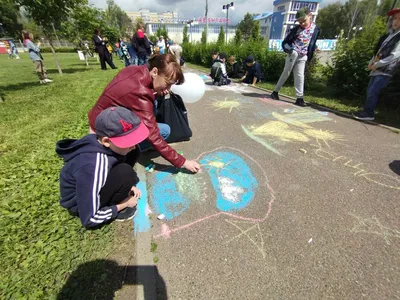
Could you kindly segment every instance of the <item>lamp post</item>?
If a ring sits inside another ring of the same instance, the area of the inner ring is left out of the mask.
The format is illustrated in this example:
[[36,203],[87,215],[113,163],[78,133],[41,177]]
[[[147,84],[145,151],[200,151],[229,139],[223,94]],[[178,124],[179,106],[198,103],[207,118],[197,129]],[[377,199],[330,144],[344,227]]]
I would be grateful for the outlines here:
[[186,22],[188,25],[190,29],[190,40],[191,44],[193,42],[192,39],[192,26],[194,25],[195,19],[191,19],[193,20],[190,20]]
[[228,24],[229,12],[229,8],[234,9],[234,3],[232,2],[230,3],[229,3],[225,5],[223,5],[223,7],[222,11],[224,12],[226,9],[226,43],[228,43]]

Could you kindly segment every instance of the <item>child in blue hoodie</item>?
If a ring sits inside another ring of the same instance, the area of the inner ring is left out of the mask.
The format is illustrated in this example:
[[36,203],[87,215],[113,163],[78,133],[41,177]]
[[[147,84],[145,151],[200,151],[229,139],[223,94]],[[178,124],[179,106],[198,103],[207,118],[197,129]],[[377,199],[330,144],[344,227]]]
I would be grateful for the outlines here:
[[57,142],[56,151],[59,156],[63,158],[65,164],[60,173],[60,189],[61,197],[60,202],[61,206],[67,209],[73,214],[78,215],[83,226],[87,228],[100,226],[115,219],[120,220],[132,219],[136,212],[136,204],[141,195],[140,190],[135,187],[139,180],[132,166],[137,160],[140,152],[136,145],[148,138],[149,132],[147,128],[134,113],[124,107],[110,107],[99,114],[95,122],[96,134],[90,134],[78,140],[66,139]]

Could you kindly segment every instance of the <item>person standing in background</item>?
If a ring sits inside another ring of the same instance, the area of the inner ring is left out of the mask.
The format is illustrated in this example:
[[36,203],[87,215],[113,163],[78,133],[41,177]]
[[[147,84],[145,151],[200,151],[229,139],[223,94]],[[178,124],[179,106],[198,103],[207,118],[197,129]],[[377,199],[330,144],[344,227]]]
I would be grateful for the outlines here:
[[100,30],[96,29],[94,32],[93,38],[92,39],[95,46],[95,50],[99,55],[101,67],[102,70],[107,70],[106,63],[107,62],[109,66],[113,69],[117,69],[113,63],[110,59],[109,53],[106,47],[106,41],[103,40],[100,35]]
[[136,53],[138,60],[138,65],[145,65],[151,55],[151,46],[149,41],[144,31],[144,24],[140,23],[137,31],[132,38],[132,46],[134,50]]
[[32,41],[34,36],[30,33],[26,31],[23,32],[24,45],[28,50],[29,51],[29,55],[31,59],[35,65],[35,69],[38,76],[40,80],[40,83],[43,84],[52,82],[53,81],[47,78],[47,73],[43,63],[43,58],[40,52],[40,45],[41,45],[40,41],[35,45]]

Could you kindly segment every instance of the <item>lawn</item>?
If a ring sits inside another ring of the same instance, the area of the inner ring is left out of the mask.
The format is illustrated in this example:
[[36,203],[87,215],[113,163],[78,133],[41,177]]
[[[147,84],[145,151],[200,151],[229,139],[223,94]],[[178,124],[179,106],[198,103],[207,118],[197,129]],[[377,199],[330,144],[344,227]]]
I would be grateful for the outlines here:
[[[0,94],[4,101],[0,101],[0,188],[1,192],[0,207],[0,255],[1,259],[0,280],[0,299],[35,299],[54,298],[74,270],[83,263],[105,257],[111,252],[115,229],[113,225],[94,231],[87,231],[82,228],[78,219],[73,217],[59,205],[59,172],[63,164],[55,153],[55,142],[63,138],[78,138],[88,133],[87,114],[108,82],[115,76],[118,70],[101,71],[95,59],[89,68],[78,59],[78,54],[57,54],[64,73],[59,76],[52,54],[43,54],[50,78],[55,81],[47,85],[40,85],[32,63],[26,54],[22,54],[20,60],[9,60],[6,55],[0,55]],[[90,281],[91,276],[100,275],[88,273],[86,278]],[[122,68],[122,63],[117,62],[117,67]]]
[[[331,88],[320,82],[313,82],[309,87],[305,86],[305,95],[304,97],[306,102],[317,104],[321,106],[333,109],[341,112],[350,113],[360,110],[363,104],[359,100],[343,97],[338,98],[332,95],[338,94],[338,91],[335,91]],[[383,107],[382,103],[379,103],[376,111],[375,121],[382,124],[395,127],[400,129],[400,124],[399,111]],[[285,84],[279,93],[296,98],[295,90],[293,84]],[[276,82],[265,82],[257,85],[261,88],[271,91],[275,88]],[[185,63],[188,67],[209,73],[211,69],[189,63]]]

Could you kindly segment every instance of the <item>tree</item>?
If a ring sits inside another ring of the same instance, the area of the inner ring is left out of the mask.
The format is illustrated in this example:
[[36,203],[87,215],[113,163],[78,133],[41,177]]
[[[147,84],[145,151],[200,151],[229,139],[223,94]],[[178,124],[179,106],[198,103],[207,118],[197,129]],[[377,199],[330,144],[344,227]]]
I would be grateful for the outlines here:
[[164,37],[165,40],[168,40],[169,39],[168,32],[165,25],[162,25],[164,26],[158,28],[155,34],[158,39],[160,36]]
[[248,40],[252,35],[253,29],[255,25],[255,21],[253,20],[253,16],[249,13],[247,13],[244,18],[239,24],[237,28],[241,31],[242,35],[244,40]]
[[258,22],[254,22],[254,26],[252,30],[251,38],[255,41],[261,41],[262,39],[262,38],[260,34],[260,23]]
[[223,26],[221,26],[220,29],[219,35],[218,37],[217,44],[222,45],[225,43],[225,34]]
[[2,0],[0,3],[0,22],[2,23],[2,27],[3,31],[0,30],[0,35],[17,38],[21,36],[22,26],[19,22],[20,16],[19,9],[18,5],[13,2],[15,1],[6,0]]
[[125,36],[129,31],[129,33],[133,33],[133,24],[131,20],[128,16],[125,11],[124,11],[112,0],[107,0],[107,7],[104,13],[104,16],[106,21],[106,25],[110,28],[116,29],[119,33],[120,36]]
[[17,0],[17,3],[24,6],[29,16],[33,19],[35,23],[41,27],[45,35],[49,41],[51,50],[53,53],[59,73],[62,74],[62,71],[56,55],[54,49],[52,41],[55,33],[55,29],[61,27],[62,22],[68,20],[73,10],[80,5],[84,4],[87,1],[83,0],[74,0],[52,1],[46,1],[46,6],[43,5],[42,1],[32,0]]
[[243,38],[242,33],[240,29],[236,29],[234,38],[234,42],[236,45],[240,45],[242,42]]
[[183,44],[188,43],[189,43],[188,27],[186,24],[183,29]]
[[319,10],[318,16],[316,22],[321,29],[321,33],[320,38],[325,39],[334,39],[340,33],[341,29],[344,29],[344,24],[347,22],[344,15],[343,10],[342,4],[340,2],[336,2],[325,7]]
[[201,43],[203,44],[206,44],[207,40],[207,29],[206,27],[202,33],[201,39]]

